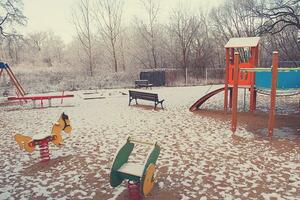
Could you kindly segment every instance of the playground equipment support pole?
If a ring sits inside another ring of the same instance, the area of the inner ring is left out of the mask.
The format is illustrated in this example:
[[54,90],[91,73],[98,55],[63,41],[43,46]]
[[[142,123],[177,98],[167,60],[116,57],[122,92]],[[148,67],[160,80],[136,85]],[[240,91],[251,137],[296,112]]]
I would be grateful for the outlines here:
[[229,62],[230,57],[229,52],[229,48],[226,48],[226,60],[225,75],[225,79],[224,84],[225,82],[224,97],[224,108],[225,112],[227,112],[228,106],[228,87],[229,71],[229,64],[230,60]]
[[205,85],[209,84],[208,83],[208,71],[206,67],[205,71],[206,69],[205,78]]
[[133,200],[139,200],[141,199],[140,190],[140,186],[141,186],[140,182],[136,182],[128,181],[127,187],[128,189],[128,197]]
[[272,137],[273,133],[273,131],[275,120],[275,116],[276,110],[275,112],[276,100],[276,90],[278,71],[278,52],[276,51],[273,52],[272,65],[272,79],[271,92],[270,109],[269,114],[268,129],[268,133],[269,137]]
[[244,88],[244,92],[243,101],[243,111],[245,111],[246,103],[246,88]]
[[229,107],[231,110],[232,106],[232,96],[233,88],[230,88],[229,91]]
[[62,93],[61,104],[63,104],[63,101],[64,91],[64,89]]
[[10,78],[10,79],[14,84],[16,88],[19,92],[21,96],[24,96],[25,95],[25,91],[24,90],[17,79],[12,71],[8,65],[7,66],[5,69]]
[[233,133],[235,133],[237,125],[237,109],[238,91],[238,85],[239,67],[239,54],[237,51],[234,55],[234,83],[233,87],[232,108],[232,118],[231,129]]
[[[260,56],[259,51],[260,53],[259,48],[260,50],[260,44],[258,44],[257,49],[255,53],[256,53],[255,55],[256,59],[255,66],[257,67],[259,64]],[[254,95],[254,109],[256,109],[257,99],[257,91],[255,88]],[[253,76],[254,82],[255,80],[256,72],[255,74],[254,72]]]
[[[256,96],[255,95],[255,91],[254,87],[255,81],[254,76],[255,78],[255,72],[246,72],[251,74],[249,74],[250,76],[250,85],[251,83],[250,90],[250,110],[252,113],[255,109],[255,100]],[[257,57],[256,48],[251,48],[251,53],[253,56],[252,60],[253,66],[253,68],[256,68],[257,66]]]

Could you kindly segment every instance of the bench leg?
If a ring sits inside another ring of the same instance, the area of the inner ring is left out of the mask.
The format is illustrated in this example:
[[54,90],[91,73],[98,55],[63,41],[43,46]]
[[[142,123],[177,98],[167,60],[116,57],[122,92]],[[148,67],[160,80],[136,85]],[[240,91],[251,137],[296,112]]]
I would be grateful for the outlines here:
[[52,107],[51,100],[52,99],[48,99],[49,108],[50,107]]
[[157,105],[156,101],[155,103],[155,108],[153,109],[156,109]]
[[163,110],[164,109],[163,104],[163,102],[161,102],[161,106]]
[[138,105],[137,100],[138,99],[135,99],[136,105]]
[[129,107],[130,105],[132,100],[129,96]]

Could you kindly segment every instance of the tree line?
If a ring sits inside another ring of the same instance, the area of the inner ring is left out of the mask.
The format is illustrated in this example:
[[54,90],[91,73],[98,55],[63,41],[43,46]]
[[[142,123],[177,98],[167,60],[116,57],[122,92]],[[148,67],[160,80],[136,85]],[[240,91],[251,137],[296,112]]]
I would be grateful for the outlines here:
[[1,13],[0,20],[0,33],[1,51],[0,55],[2,59],[14,64],[27,63],[34,65],[44,64],[49,67],[56,65],[81,69],[89,76],[95,76],[100,73],[131,73],[144,68],[170,68],[181,69],[185,75],[185,83],[187,83],[188,72],[202,77],[206,68],[224,68],[224,46],[231,37],[249,37],[258,36],[262,37],[260,61],[262,65],[269,65],[271,58],[271,53],[275,50],[280,51],[280,61],[288,61],[297,65],[300,58],[300,45],[297,41],[297,35],[300,28],[300,4],[298,0],[225,0],[219,5],[205,12],[200,8],[196,13],[192,9],[192,5],[188,6],[182,3],[170,12],[167,22],[160,20],[161,9],[159,0],[139,0],[139,7],[146,16],[141,18],[135,17],[129,25],[124,23],[124,0],[76,0],[72,9],[72,23],[76,32],[72,42],[66,44],[59,36],[52,32],[39,32],[23,35],[15,29],[16,25],[25,25],[27,20],[22,11],[22,0],[0,0]]

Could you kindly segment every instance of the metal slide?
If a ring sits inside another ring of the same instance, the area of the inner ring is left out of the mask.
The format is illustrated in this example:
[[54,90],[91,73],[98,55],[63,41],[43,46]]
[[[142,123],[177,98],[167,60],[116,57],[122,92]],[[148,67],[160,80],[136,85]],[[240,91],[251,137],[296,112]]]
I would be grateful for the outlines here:
[[218,89],[217,89],[209,93],[202,97],[192,105],[192,106],[188,109],[192,112],[198,109],[199,109],[200,106],[211,97],[223,91],[224,91],[225,87],[223,87]]

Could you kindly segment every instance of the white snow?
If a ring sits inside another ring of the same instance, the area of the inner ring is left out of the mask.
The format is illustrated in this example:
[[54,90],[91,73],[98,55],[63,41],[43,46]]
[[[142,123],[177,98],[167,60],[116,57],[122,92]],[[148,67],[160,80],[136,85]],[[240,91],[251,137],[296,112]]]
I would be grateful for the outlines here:
[[261,37],[241,37],[239,38],[231,38],[227,43],[225,46],[225,48],[230,48],[235,47],[233,48],[244,47],[256,47],[258,45],[260,38]]
[[[154,110],[153,102],[139,101],[139,105],[128,106],[128,96],[122,94],[129,92],[125,89],[103,90],[97,92],[105,99],[82,100],[83,91],[75,92],[75,98],[64,102],[64,107],[56,107],[44,109],[29,109],[32,105],[26,105],[24,110],[17,106],[13,109],[0,107],[1,116],[0,123],[1,150],[0,165],[0,199],[36,199],[40,198],[55,199],[89,199],[93,198],[116,199],[126,193],[126,182],[116,188],[110,187],[109,182],[110,167],[118,147],[124,143],[129,135],[141,140],[152,141],[158,141],[161,147],[161,151],[157,164],[159,173],[158,186],[151,193],[148,199],[153,199],[162,192],[176,193],[181,199],[250,199],[254,196],[258,199],[268,198],[272,196],[294,200],[299,191],[300,177],[299,160],[300,146],[292,141],[281,138],[271,141],[260,139],[256,139],[252,133],[248,132],[244,125],[239,124],[236,134],[241,140],[234,139],[230,130],[230,121],[222,121],[189,112],[188,108],[208,90],[209,86],[199,86],[195,87],[163,88],[155,88],[146,91],[160,94],[158,98],[165,99],[165,110]],[[39,150],[35,151],[31,154],[20,150],[13,138],[14,133],[19,133],[33,136],[42,133],[51,133],[52,123],[56,121],[62,112],[69,115],[73,128],[72,134],[68,135],[63,133],[64,143],[62,147],[57,147],[51,143],[49,145],[51,160],[45,164],[39,162]],[[218,94],[203,105],[203,108],[222,109],[223,94]],[[140,160],[142,164],[149,150],[141,147],[137,147],[134,160]],[[276,146],[281,140],[289,144],[293,144],[295,148],[290,149]],[[298,98],[295,103],[283,104],[288,110],[298,108]],[[259,101],[258,108],[268,107],[264,101]],[[243,110],[242,100],[238,109]],[[221,87],[213,86],[211,90]],[[284,110],[281,106],[278,111]]]

